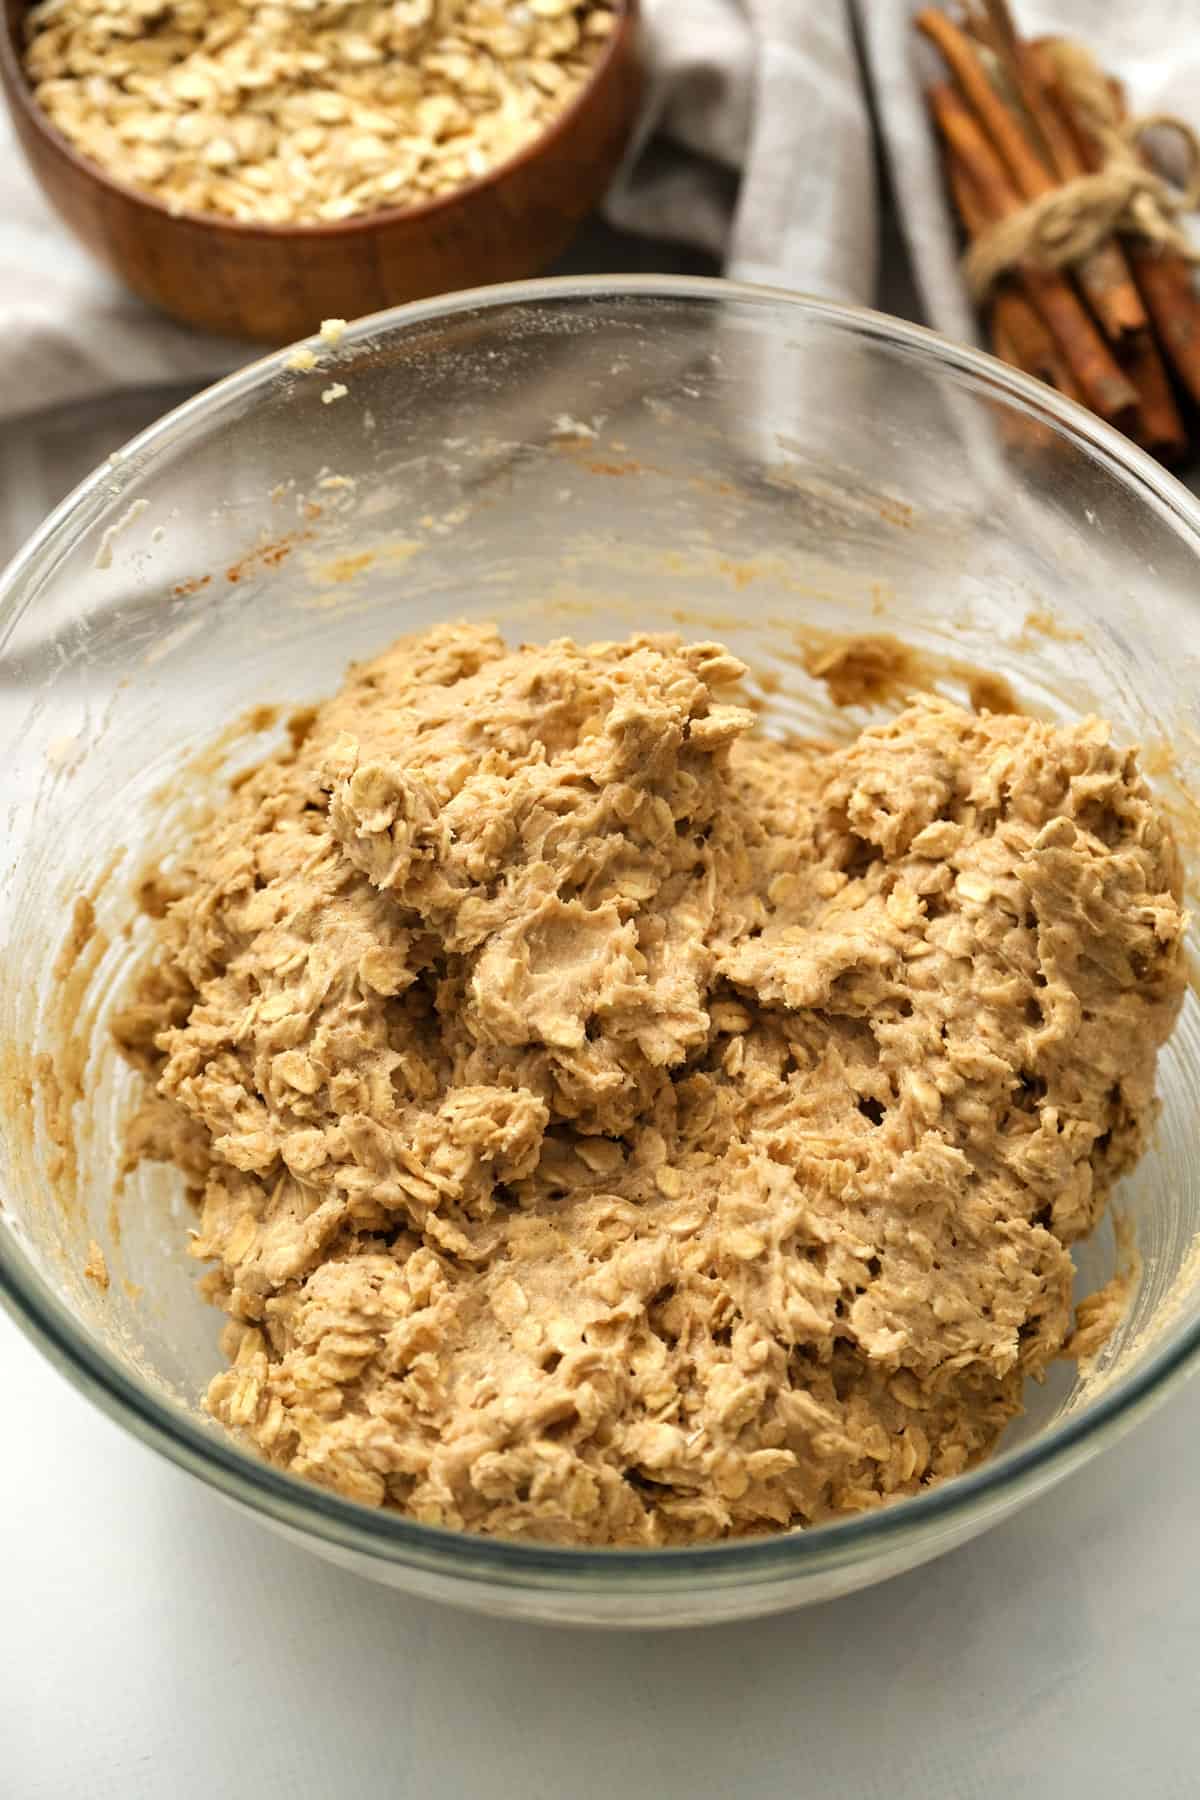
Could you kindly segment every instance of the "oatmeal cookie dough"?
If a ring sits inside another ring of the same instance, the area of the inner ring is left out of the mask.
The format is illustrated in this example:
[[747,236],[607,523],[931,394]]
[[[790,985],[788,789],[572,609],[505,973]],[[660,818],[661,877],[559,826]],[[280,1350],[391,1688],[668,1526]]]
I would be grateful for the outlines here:
[[737,696],[741,665],[719,645],[649,637],[582,648],[567,640],[509,651],[493,629],[453,624],[396,644],[316,711],[301,742],[244,781],[192,848],[139,994],[116,1031],[151,1085],[137,1127],[140,1153],[176,1161],[196,1190],[207,1291],[227,1311],[229,1368],[211,1383],[210,1409],[279,1466],[433,1524],[569,1544],[675,1544],[817,1522],[917,1490],[980,1460],[1072,1331],[1070,1244],[1093,1228],[1114,1179],[1138,1157],[1152,1112],[1156,1055],[1184,990],[1176,851],[1127,751],[1095,719],[1063,728],[923,697],[846,748],[793,748],[758,737]]

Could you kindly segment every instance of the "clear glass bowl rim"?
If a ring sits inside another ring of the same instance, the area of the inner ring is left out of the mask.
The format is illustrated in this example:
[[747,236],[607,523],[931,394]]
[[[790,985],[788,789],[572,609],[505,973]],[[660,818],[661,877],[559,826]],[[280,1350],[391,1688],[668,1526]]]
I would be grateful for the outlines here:
[[[896,1551],[913,1538],[964,1524],[974,1512],[1009,1510],[1027,1492],[1039,1491],[1134,1423],[1200,1363],[1200,1317],[1091,1403],[1029,1442],[939,1486],[842,1521],[753,1539],[664,1549],[572,1548],[491,1538],[422,1524],[395,1513],[370,1508],[271,1467],[158,1395],[97,1343],[5,1234],[0,1234],[0,1304],[76,1388],[141,1440],[230,1499],[290,1530],[360,1556],[456,1581],[579,1593],[656,1588],[675,1591],[800,1579]],[[1200,568],[1200,502],[1138,447],[1077,404],[983,352],[887,314],[779,289],[704,277],[602,276],[546,278],[473,289],[388,309],[352,322],[341,342],[346,350],[463,313],[577,302],[665,301],[782,310],[965,375],[1040,419],[1099,462],[1190,542]],[[112,468],[103,465],[68,494],[0,575],[0,651],[41,580],[111,488]],[[120,451],[145,474],[152,459],[283,374],[287,347],[246,365],[167,413]]]

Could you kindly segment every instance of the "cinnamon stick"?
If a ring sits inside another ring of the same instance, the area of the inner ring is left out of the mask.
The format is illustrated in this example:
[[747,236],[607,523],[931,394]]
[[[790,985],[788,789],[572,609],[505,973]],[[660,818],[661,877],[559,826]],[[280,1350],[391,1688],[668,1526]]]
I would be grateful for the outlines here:
[[[1123,365],[1138,394],[1138,417],[1132,433],[1137,441],[1166,463],[1177,461],[1187,449],[1187,435],[1161,355],[1151,333],[1150,320],[1128,258],[1119,240],[1099,245],[1075,270],[1082,290],[1105,331],[1121,348]],[[1046,55],[1018,33],[1007,0],[984,0],[998,55],[1005,61],[1020,101],[1049,156],[1053,172],[1064,183],[1089,172],[1089,159],[1078,133],[1073,108],[1065,108]]]
[[995,352],[1003,361],[1043,381],[1067,398],[1082,404],[1082,393],[1056,343],[1040,316],[1025,295],[1012,288],[996,296],[990,323],[990,331]]
[[[1021,289],[1051,330],[1087,404],[1103,417],[1124,427],[1133,421],[1138,396],[1064,274],[1023,264],[1014,272]],[[931,89],[930,102],[936,122],[952,154],[964,165],[989,218],[1000,219],[1020,209],[1023,203],[995,149],[959,93],[944,82]]]
[[1177,372],[1193,398],[1200,402],[1200,309],[1194,287],[1192,266],[1175,252],[1130,239],[1128,251],[1138,284],[1160,340]]
[[[1173,250],[1165,250],[1130,237],[1124,247],[1147,311],[1166,353],[1193,399],[1200,401],[1200,299],[1196,294],[1192,266]],[[1102,161],[1100,149],[1085,129],[1046,56],[1044,44],[1033,47],[1043,70],[1050,78],[1050,84],[1060,111],[1072,130],[1086,169],[1095,171]],[[1126,106],[1123,88],[1115,81],[1110,83],[1117,118],[1125,117]],[[1143,399],[1143,411],[1150,404]],[[1181,443],[1183,428],[1179,425]]]
[[[1187,435],[1164,362],[1150,326],[1149,314],[1142,304],[1147,328],[1126,341],[1123,365],[1139,395],[1139,418],[1133,434],[1137,441],[1166,463],[1180,460],[1188,446]],[[1070,146],[1064,163],[1071,175],[1089,172],[1099,165],[1099,155],[1084,142],[1074,109],[1063,94],[1039,44],[1029,44],[1026,48],[1038,71],[1047,112],[1056,118],[1060,140]],[[1121,259],[1127,279],[1136,282],[1129,249],[1115,241],[1110,247]]]
[[995,148],[1017,193],[1028,200],[1037,199],[1057,186],[1026,139],[1015,118],[996,91],[971,42],[946,14],[930,7],[916,14],[915,27],[935,45],[955,78],[964,97]]
[[1136,340],[1127,353],[1125,368],[1139,396],[1138,418],[1133,433],[1135,441],[1165,463],[1180,461],[1188,449],[1187,432],[1177,405],[1163,358],[1152,334],[1147,331]]
[[[1116,240],[1102,244],[1081,260],[1075,271],[1085,296],[1108,336],[1119,348],[1132,335],[1148,332],[1150,323],[1128,262]],[[1088,172],[1078,141],[1044,84],[1041,64],[1031,44],[1021,38],[1012,24],[1009,48],[1013,78],[1022,103],[1050,153],[1052,171],[1061,185]],[[1010,18],[1005,0],[991,0],[992,9]]]
[[[1050,330],[1026,296],[1017,290],[1009,278],[998,284],[988,308],[988,331],[995,353],[1012,366],[1039,378],[1073,400],[1082,401],[1082,393]],[[975,238],[992,223],[968,170],[952,152],[947,158],[947,173],[958,214],[969,237]]]
[[[1010,22],[1002,37],[1004,55],[1016,94],[1056,166],[1048,170],[992,83],[970,39],[943,13],[930,9],[917,14],[916,27],[936,45],[1000,155],[1021,197],[1031,201],[1055,190],[1063,180],[1085,172],[1066,133],[1047,106],[1036,62]],[[1105,244],[1081,259],[1075,273],[1106,334],[1119,346],[1133,333],[1147,330],[1149,322],[1127,263],[1115,244]]]
[[[1006,68],[1029,127],[1044,154],[1043,161],[1062,181],[1068,177],[1066,171],[1079,159],[1078,147],[1071,141],[1069,132],[1054,109],[1045,105],[1043,72],[1039,64],[1031,65],[1031,47],[1021,39],[1008,0],[967,0],[968,16],[975,35],[991,47],[999,63]],[[981,5],[982,17],[976,12]]]

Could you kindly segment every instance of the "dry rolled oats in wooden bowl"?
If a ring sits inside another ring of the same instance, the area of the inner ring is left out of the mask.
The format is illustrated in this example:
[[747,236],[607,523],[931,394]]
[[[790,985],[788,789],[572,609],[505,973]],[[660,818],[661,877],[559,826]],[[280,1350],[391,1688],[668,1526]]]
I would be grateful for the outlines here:
[[325,316],[352,316],[437,292],[531,275],[554,259],[600,197],[627,142],[639,89],[633,0],[93,0],[6,0],[0,75],[24,151],[50,200],[79,237],[135,291],[190,325],[276,343],[306,334]]

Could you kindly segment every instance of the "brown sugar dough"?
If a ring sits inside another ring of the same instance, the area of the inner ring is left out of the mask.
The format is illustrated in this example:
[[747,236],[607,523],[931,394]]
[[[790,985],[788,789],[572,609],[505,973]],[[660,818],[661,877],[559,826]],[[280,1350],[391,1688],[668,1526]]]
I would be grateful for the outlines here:
[[582,649],[568,640],[509,652],[493,629],[453,624],[396,644],[317,710],[303,740],[242,783],[192,848],[137,999],[118,1020],[118,1037],[154,1087],[136,1127],[140,1153],[176,1160],[202,1197],[193,1255],[212,1264],[207,1291],[227,1310],[230,1369],[211,1382],[210,1409],[284,1469],[434,1524],[570,1544],[678,1544],[825,1520],[950,1477],[984,1456],[1071,1332],[1071,1243],[1093,1228],[1114,1180],[1137,1159],[1153,1109],[1155,1061],[1184,991],[1176,851],[1135,767],[1096,719],[1059,729],[1021,716],[976,716],[928,696],[844,749],[794,749],[757,737],[735,694],[742,667],[721,646],[647,637]]

